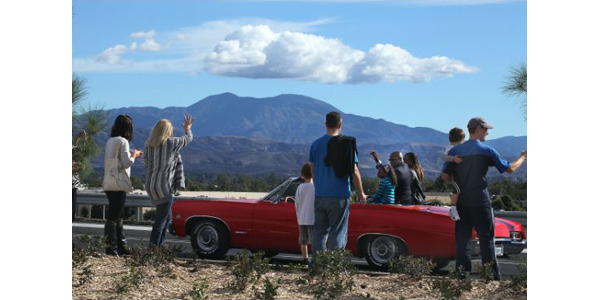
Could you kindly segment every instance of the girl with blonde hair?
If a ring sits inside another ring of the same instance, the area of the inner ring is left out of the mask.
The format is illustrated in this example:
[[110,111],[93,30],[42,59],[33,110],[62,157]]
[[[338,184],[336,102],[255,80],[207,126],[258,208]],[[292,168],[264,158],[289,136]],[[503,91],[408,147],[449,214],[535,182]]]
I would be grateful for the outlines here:
[[173,133],[173,127],[171,122],[167,119],[163,119],[157,122],[146,142],[144,154],[146,181],[145,182],[147,193],[153,204],[156,205],[156,215],[150,238],[150,246],[159,246],[163,244],[171,214],[171,210],[175,189],[175,172],[180,150],[186,146],[192,141],[193,137],[191,130],[193,118],[187,114],[184,118],[183,126],[185,133],[182,137],[172,137]]

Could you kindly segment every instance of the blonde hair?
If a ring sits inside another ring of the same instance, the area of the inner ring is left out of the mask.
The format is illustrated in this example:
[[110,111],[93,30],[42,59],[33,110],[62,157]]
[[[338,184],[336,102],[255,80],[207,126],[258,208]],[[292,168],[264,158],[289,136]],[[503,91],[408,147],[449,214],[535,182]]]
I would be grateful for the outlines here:
[[160,119],[154,127],[149,137],[146,142],[145,147],[158,147],[162,145],[169,138],[173,135],[173,128],[172,124],[169,120],[165,119]]

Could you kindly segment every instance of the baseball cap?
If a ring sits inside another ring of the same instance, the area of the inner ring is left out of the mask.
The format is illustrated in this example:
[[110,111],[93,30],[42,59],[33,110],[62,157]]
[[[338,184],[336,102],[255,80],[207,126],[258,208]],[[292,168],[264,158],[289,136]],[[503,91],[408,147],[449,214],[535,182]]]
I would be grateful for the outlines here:
[[475,128],[479,126],[481,126],[488,129],[493,129],[493,126],[485,121],[486,120],[480,117],[475,117],[469,120],[467,127],[470,128]]

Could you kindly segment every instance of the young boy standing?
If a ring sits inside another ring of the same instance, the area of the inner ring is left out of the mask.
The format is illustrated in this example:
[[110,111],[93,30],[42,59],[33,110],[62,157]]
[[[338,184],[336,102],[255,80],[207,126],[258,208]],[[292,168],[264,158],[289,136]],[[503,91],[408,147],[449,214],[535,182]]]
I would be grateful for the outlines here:
[[308,265],[308,244],[312,244],[313,236],[313,227],[315,219],[314,206],[315,192],[310,164],[304,164],[301,171],[301,176],[304,182],[299,185],[296,191],[295,198],[294,197],[297,220],[299,227],[299,242],[304,264]]
[[[459,156],[454,156],[448,155],[448,152],[455,146],[459,145],[463,143],[465,138],[465,132],[460,128],[456,127],[451,129],[449,133],[449,138],[450,144],[445,149],[444,153],[441,158],[445,162],[453,162],[459,164],[463,161]],[[460,218],[456,208],[460,192],[460,189],[454,180],[449,181],[455,189],[455,193],[451,193],[450,196],[451,201],[450,216],[452,220],[456,221],[460,220]]]

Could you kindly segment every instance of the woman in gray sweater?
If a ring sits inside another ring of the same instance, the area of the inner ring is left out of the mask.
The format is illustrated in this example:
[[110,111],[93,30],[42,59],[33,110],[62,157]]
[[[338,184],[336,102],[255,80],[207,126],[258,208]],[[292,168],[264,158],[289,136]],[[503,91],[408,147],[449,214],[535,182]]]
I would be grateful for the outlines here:
[[144,155],[146,179],[145,183],[147,192],[153,204],[156,205],[156,215],[150,238],[150,245],[159,246],[163,244],[171,214],[171,210],[175,189],[175,173],[178,155],[180,150],[191,142],[193,137],[191,130],[193,119],[190,115],[185,115],[183,124],[185,135],[181,137],[172,137],[173,133],[173,128],[172,124],[169,120],[165,119],[160,120],[154,127],[150,136],[146,142]]

